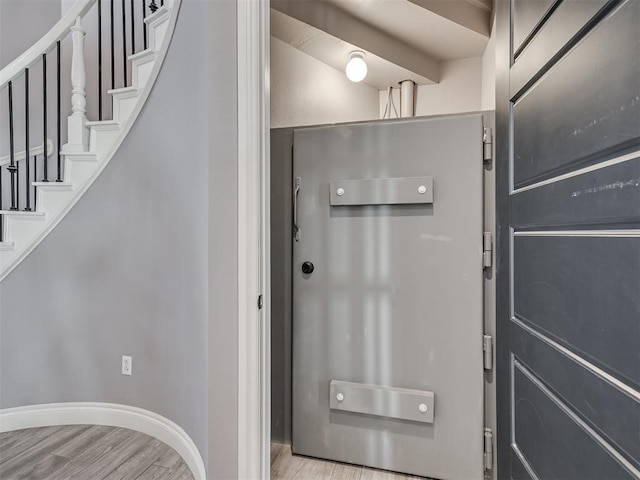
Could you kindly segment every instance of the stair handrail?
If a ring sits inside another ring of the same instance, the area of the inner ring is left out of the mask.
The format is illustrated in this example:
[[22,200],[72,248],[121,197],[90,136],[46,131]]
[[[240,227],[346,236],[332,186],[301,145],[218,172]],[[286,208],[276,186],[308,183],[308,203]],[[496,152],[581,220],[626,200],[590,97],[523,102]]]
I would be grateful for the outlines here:
[[74,4],[49,31],[34,44],[0,71],[0,88],[4,87],[8,82],[12,80],[23,72],[25,68],[31,67],[41,59],[43,53],[50,51],[56,44],[60,40],[64,39],[70,32],[76,21],[77,17],[84,17],[85,15],[98,0],[77,0]]
[[[34,156],[38,156],[43,154],[46,152],[46,157],[51,157],[56,151],[55,145],[52,140],[48,138],[46,144],[46,150],[43,144],[30,148],[28,156],[26,150],[19,151],[14,153],[14,162],[24,161]],[[7,155],[3,156],[0,156],[0,166],[5,166],[10,164],[11,155]]]

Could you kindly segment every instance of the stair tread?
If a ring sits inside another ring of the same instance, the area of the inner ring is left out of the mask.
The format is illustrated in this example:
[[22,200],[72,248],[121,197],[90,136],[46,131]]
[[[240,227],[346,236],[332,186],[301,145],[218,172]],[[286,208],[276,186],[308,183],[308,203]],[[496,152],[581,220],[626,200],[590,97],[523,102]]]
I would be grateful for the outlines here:
[[103,127],[103,129],[119,129],[120,127],[120,122],[115,120],[103,120],[101,121],[89,121],[85,123],[86,126],[93,127]]
[[144,22],[148,25],[155,22],[159,21],[165,17],[168,18],[169,16],[169,11],[166,6],[161,6],[154,12],[147,16],[144,20]]
[[132,86],[128,86],[128,87],[107,90],[107,93],[112,95],[125,94],[137,94],[139,90],[138,88]]
[[32,211],[16,210],[0,210],[0,215],[11,215],[22,216],[31,217],[29,216],[38,217],[43,217],[45,216],[45,212]]
[[66,152],[62,151],[61,154],[67,157],[85,157],[90,156],[94,157],[94,160],[97,160],[97,154],[94,152],[89,151],[77,152]]
[[73,187],[73,184],[69,182],[61,182],[52,181],[48,182],[32,182],[32,186],[52,187],[64,187],[66,188]]
[[135,61],[139,60],[147,58],[145,57],[150,57],[149,60],[153,60],[156,56],[156,52],[153,50],[149,48],[146,49],[141,51],[134,54],[128,56],[128,60]]

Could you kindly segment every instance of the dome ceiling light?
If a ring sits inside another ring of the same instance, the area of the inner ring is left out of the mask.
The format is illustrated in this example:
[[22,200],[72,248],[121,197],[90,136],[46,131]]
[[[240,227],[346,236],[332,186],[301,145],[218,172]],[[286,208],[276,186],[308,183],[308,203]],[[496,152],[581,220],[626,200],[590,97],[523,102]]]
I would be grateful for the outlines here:
[[349,80],[353,82],[358,82],[363,81],[367,74],[367,65],[365,61],[365,55],[363,51],[352,51],[349,55],[349,60],[346,66],[345,73]]

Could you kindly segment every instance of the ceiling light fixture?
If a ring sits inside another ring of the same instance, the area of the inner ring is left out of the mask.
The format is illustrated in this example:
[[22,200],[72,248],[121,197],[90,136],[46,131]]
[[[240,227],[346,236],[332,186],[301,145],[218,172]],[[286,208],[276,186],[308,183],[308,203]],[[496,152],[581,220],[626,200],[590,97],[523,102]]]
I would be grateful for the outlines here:
[[360,82],[366,77],[367,73],[367,65],[364,59],[365,55],[363,51],[352,51],[349,55],[349,60],[346,66],[345,72],[349,80],[353,82]]

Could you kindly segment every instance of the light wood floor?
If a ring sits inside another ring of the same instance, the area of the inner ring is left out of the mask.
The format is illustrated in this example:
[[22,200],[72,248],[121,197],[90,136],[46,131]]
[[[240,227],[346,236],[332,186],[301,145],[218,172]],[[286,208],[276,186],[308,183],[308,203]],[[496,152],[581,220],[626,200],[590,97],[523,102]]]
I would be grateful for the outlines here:
[[5,480],[143,480],[194,480],[191,472],[180,456],[167,445],[149,436],[127,429],[90,425],[48,427],[20,430],[0,434],[0,479]]
[[365,467],[351,465],[296,455],[292,455],[291,446],[271,443],[271,480],[313,480],[317,479],[340,480],[423,480],[423,477],[409,476],[386,471],[372,469]]

